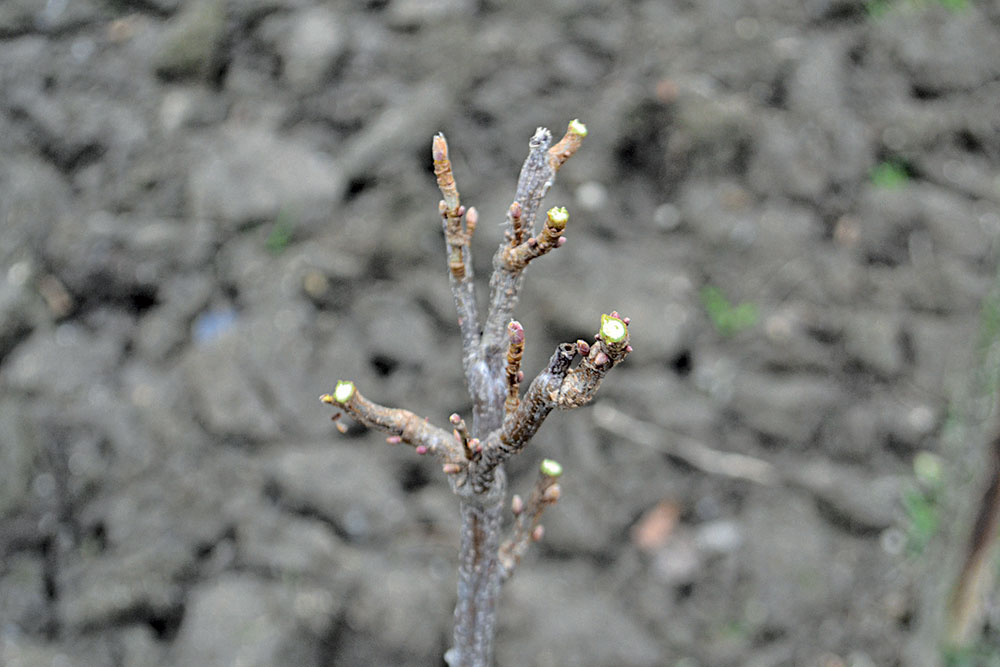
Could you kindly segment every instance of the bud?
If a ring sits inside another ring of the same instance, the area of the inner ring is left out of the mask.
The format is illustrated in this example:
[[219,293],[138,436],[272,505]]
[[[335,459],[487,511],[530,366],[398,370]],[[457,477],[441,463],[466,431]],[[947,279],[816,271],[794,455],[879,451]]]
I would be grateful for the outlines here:
[[561,488],[558,484],[554,484],[546,488],[541,497],[544,502],[554,502],[558,501],[561,495]]
[[563,474],[562,466],[557,461],[550,459],[544,459],[541,463],[540,468],[540,472],[545,475],[552,478],[557,478]]
[[561,231],[565,228],[569,218],[568,210],[564,207],[554,207],[548,210],[547,215],[548,221],[547,226],[553,229]]
[[509,341],[514,344],[519,344],[524,342],[524,330],[522,325],[516,320],[512,320],[507,326]]
[[521,496],[517,494],[513,494],[511,501],[511,507],[512,511],[515,516],[520,515],[524,510],[524,502]]
[[448,149],[446,140],[443,134],[439,133],[433,137],[432,144],[432,154],[434,162],[440,162],[448,159]]
[[606,343],[618,343],[624,340],[628,334],[628,328],[626,323],[617,316],[617,312],[614,312],[610,315],[602,315],[601,319],[600,336]]
[[352,381],[340,380],[336,385],[332,395],[328,394],[321,397],[322,402],[333,403],[345,404],[353,398],[355,391],[355,387]]

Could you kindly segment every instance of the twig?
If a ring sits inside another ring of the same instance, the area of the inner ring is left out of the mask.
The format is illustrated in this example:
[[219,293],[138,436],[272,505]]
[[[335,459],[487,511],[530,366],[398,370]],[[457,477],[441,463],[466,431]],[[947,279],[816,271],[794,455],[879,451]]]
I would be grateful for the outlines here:
[[542,539],[544,532],[540,519],[546,507],[557,502],[561,495],[561,488],[557,482],[562,473],[562,467],[557,461],[546,459],[541,463],[535,485],[527,503],[517,494],[512,497],[511,507],[515,520],[511,537],[502,544],[499,550],[499,559],[502,579],[506,580],[510,577],[528,549],[531,542],[537,542]]
[[475,208],[466,209],[461,204],[459,192],[455,181],[449,156],[447,142],[443,134],[439,133],[433,138],[432,149],[435,176],[443,198],[439,204],[446,244],[450,283],[456,308],[463,346],[463,368],[469,393],[475,397],[474,385],[477,381],[475,367],[482,357],[480,342],[478,309],[475,296],[470,245],[478,220],[478,214]]
[[758,458],[736,453],[722,452],[711,448],[692,438],[671,432],[654,424],[636,419],[605,403],[600,403],[594,407],[593,418],[597,426],[616,435],[682,460],[693,467],[707,473],[748,481],[766,486],[773,486],[782,482],[782,475],[774,465]]

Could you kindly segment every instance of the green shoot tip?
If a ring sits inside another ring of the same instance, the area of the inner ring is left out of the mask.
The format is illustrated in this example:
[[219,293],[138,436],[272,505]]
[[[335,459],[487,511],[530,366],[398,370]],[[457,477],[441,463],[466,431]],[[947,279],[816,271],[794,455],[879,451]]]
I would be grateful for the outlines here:
[[612,315],[602,314],[601,320],[600,335],[603,340],[607,343],[618,343],[624,340],[628,336],[628,331],[626,322],[619,318]]
[[352,381],[342,380],[337,382],[337,384],[332,395],[333,400],[338,403],[344,404],[351,400],[355,392],[355,387]]
[[569,124],[568,129],[570,132],[580,136],[581,137],[586,137],[588,132],[585,124],[577,119],[573,119]]
[[553,207],[547,211],[548,220],[555,225],[560,226],[564,226],[568,222],[569,216],[567,209],[564,207]]
[[557,478],[562,475],[562,466],[557,461],[550,459],[544,459],[540,465],[540,472],[548,477]]

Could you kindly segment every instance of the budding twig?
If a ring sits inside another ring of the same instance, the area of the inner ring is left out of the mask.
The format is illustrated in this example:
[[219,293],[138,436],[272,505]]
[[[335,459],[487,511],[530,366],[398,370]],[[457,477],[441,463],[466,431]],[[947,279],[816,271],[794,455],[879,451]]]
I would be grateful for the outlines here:
[[[469,471],[474,490],[487,488],[491,482],[494,469],[512,456],[521,451],[535,434],[553,408],[571,409],[583,406],[590,402],[608,371],[623,360],[632,350],[629,341],[628,325],[630,320],[613,311],[611,315],[602,315],[601,327],[592,345],[583,341],[559,344],[547,366],[534,379],[515,410],[506,415],[500,428],[489,433],[482,443],[482,457],[471,466]],[[570,366],[578,357],[581,361],[574,369]]]
[[367,426],[381,430],[390,434],[388,439],[391,444],[402,442],[415,447],[418,453],[432,453],[445,463],[459,463],[465,459],[462,445],[452,433],[431,424],[426,420],[407,410],[382,406],[368,400],[358,392],[353,382],[343,380],[338,382],[333,392],[319,397],[322,402],[337,406],[357,420]]
[[[530,259],[546,252],[561,243],[558,222],[533,240],[537,246],[541,240],[546,249],[537,253],[526,246],[534,232],[534,223],[542,199],[553,183],[558,170],[578,149],[586,132],[585,125],[573,120],[567,133],[559,143],[550,150],[552,136],[548,130],[539,127],[529,145],[529,154],[522,167],[514,199],[517,209],[512,206],[507,216],[505,238],[494,257],[494,270],[490,283],[490,305],[483,331],[483,343],[486,362],[492,367],[501,369],[506,325],[512,318],[523,279],[523,268]],[[513,253],[513,248],[525,248]]]
[[524,343],[524,331],[522,325],[516,321],[511,321],[508,325],[508,346],[506,372],[507,388],[507,397],[505,403],[505,414],[511,414],[517,409],[519,402],[519,386],[524,374],[520,369]]
[[628,330],[629,318],[621,318],[615,310],[611,315],[602,315],[601,326],[596,342],[585,351],[577,343],[577,351],[584,357],[578,367],[569,371],[559,391],[558,406],[563,409],[571,409],[585,405],[591,401],[607,372],[627,356],[632,349],[628,343],[629,337]]
[[532,541],[541,541],[544,527],[540,524],[541,516],[547,506],[555,504],[561,496],[561,488],[557,481],[562,473],[562,467],[557,461],[546,459],[541,462],[538,476],[531,495],[526,503],[516,494],[512,499],[511,507],[515,517],[515,521],[511,537],[500,546],[498,557],[502,570],[501,577],[505,580],[510,577],[528,549]]
[[508,223],[511,229],[506,234],[512,247],[519,245],[526,240],[526,232],[520,204],[515,200],[510,206],[508,210]]
[[550,165],[554,171],[558,171],[561,167],[569,158],[573,156],[582,144],[582,140],[587,134],[587,127],[577,119],[575,119],[569,123],[566,133],[558,143],[548,150]]
[[565,243],[566,239],[562,234],[569,219],[568,211],[563,207],[554,207],[548,210],[546,221],[542,231],[538,236],[530,238],[516,246],[512,245],[505,249],[502,256],[505,268],[513,271],[521,270],[532,260]]
[[463,366],[470,394],[475,381],[473,369],[481,354],[478,310],[475,297],[470,245],[472,236],[478,222],[478,213],[474,207],[467,209],[461,205],[459,192],[455,181],[449,156],[447,142],[443,134],[439,133],[434,138],[432,144],[432,154],[436,179],[443,198],[439,205],[445,238],[450,282],[456,307],[463,345]]

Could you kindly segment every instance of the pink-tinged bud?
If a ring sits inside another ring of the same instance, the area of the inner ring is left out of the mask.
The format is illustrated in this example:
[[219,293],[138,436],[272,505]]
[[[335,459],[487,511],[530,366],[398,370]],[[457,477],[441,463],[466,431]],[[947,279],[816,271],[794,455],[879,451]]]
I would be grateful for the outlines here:
[[466,208],[464,205],[460,205],[457,211],[458,218],[466,214]]
[[439,203],[439,212],[442,216],[446,215],[448,211],[448,207],[446,202],[444,200],[440,200]]
[[341,434],[345,434],[348,430],[346,425],[339,421],[338,420],[335,424],[335,425],[337,429]]
[[564,236],[560,236],[557,240],[556,244],[556,247],[560,247],[564,245],[568,239]]
[[442,466],[443,473],[448,474],[458,474],[461,470],[461,466],[457,463],[447,463]]
[[610,360],[606,353],[602,351],[599,351],[592,361],[596,367],[602,367],[608,364]]
[[482,444],[478,438],[472,438],[468,440],[468,445],[469,449],[475,452],[482,452]]
[[627,326],[630,324],[631,320],[630,318],[626,317],[624,319],[623,317],[623,321],[626,325]]
[[577,351],[581,356],[585,356],[589,354],[590,346],[588,342],[581,339],[576,341],[576,345]]
[[450,423],[457,426],[462,420],[461,416],[457,413],[452,413],[449,418]]
[[511,503],[511,507],[512,511],[515,516],[520,515],[524,510],[524,502],[521,496],[517,494],[512,496]]
[[632,346],[630,345],[626,345],[625,351],[630,354],[633,350]]
[[522,210],[521,206],[519,202],[515,201],[510,205],[509,209],[509,213],[512,218],[520,218],[522,214]]
[[386,438],[386,443],[393,445],[401,444],[402,440],[401,436],[397,435],[391,435]]
[[611,317],[618,318],[620,319],[619,315],[617,311],[613,310],[611,314]]
[[529,247],[533,247],[537,245],[537,239],[534,237],[532,237],[527,240],[527,244]]
[[542,500],[548,502],[556,502],[560,498],[561,494],[561,488],[557,483],[545,489],[542,495]]
[[538,525],[532,532],[531,536],[532,540],[536,542],[541,541],[544,535],[544,525]]
[[420,445],[416,446],[415,450],[418,455],[425,455],[428,451],[428,447],[425,445]]
[[514,344],[519,344],[524,342],[524,330],[522,325],[516,320],[512,320],[507,326],[509,341]]
[[434,161],[442,161],[448,159],[448,150],[447,143],[443,134],[439,133],[433,137],[432,146],[432,153]]
[[523,381],[525,376],[523,371],[519,370],[517,374],[517,379],[518,383],[524,382]]

